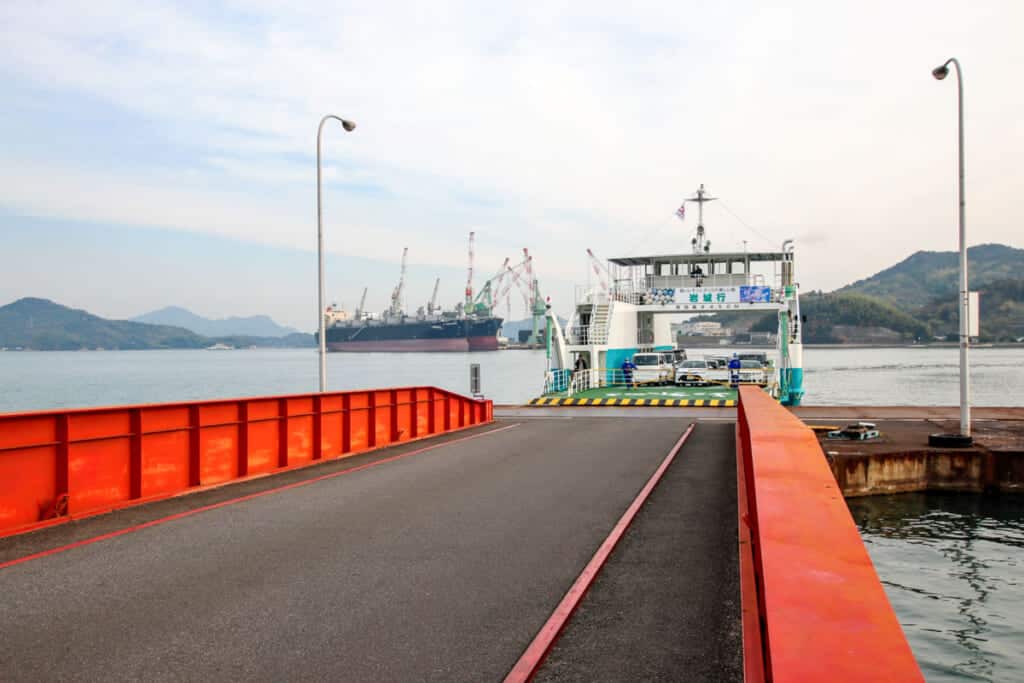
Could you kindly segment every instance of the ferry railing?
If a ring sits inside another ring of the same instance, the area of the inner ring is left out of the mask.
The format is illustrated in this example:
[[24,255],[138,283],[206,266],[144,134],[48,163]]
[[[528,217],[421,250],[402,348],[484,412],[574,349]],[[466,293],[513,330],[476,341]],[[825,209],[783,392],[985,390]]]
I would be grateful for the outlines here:
[[493,421],[493,404],[434,387],[403,387],[399,388],[280,396],[268,396],[191,402],[0,414],[0,537],[27,530],[242,479],[292,469]]
[[571,371],[566,369],[546,370],[543,390],[544,395],[566,391],[568,390],[571,379]]
[[592,389],[611,387],[630,387],[646,385],[663,385],[674,381],[673,373],[662,368],[651,367],[628,371],[620,369],[584,369],[573,371],[566,390],[567,396],[571,397],[575,394]]
[[607,324],[600,326],[593,323],[587,325],[576,325],[570,328],[570,343],[576,345],[606,344],[608,339],[608,333]]

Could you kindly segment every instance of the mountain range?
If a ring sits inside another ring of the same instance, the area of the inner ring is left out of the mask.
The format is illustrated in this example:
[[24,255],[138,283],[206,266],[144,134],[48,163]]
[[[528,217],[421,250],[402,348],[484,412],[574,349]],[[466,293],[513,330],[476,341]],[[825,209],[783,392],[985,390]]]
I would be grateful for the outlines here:
[[260,346],[265,347],[311,347],[315,344],[311,334],[292,333],[284,336],[266,336],[230,335],[207,337],[180,326],[152,324],[127,320],[108,320],[79,309],[73,309],[41,298],[23,298],[0,308],[0,348],[44,350],[113,349],[125,350],[148,349],[188,349],[205,348],[219,342],[236,347]]
[[268,316],[262,315],[243,317],[230,317],[222,319],[211,319],[200,316],[186,309],[175,306],[169,306],[130,319],[131,321],[149,324],[179,327],[207,337],[243,336],[260,337],[283,337],[298,333],[296,329],[279,325]]

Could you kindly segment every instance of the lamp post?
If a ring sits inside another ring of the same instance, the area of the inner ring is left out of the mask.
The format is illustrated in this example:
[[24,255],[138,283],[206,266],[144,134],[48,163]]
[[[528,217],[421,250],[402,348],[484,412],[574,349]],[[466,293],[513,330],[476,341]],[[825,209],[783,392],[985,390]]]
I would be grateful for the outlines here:
[[968,354],[969,338],[968,305],[969,300],[968,285],[968,266],[965,233],[965,184],[963,102],[963,88],[961,66],[956,58],[950,58],[940,66],[933,69],[932,76],[938,80],[943,80],[949,73],[949,64],[953,65],[956,69],[958,92],[958,145],[959,179],[959,241],[960,255],[959,312],[960,316],[959,329],[960,371],[960,407],[961,435],[968,438],[971,433]]
[[326,392],[326,326],[324,302],[325,298],[322,214],[322,188],[321,145],[323,127],[328,119],[336,119],[341,123],[345,131],[352,131],[357,125],[353,122],[330,114],[323,117],[319,123],[317,135],[317,228],[318,250],[318,306],[319,328],[318,338],[319,346],[319,392]]

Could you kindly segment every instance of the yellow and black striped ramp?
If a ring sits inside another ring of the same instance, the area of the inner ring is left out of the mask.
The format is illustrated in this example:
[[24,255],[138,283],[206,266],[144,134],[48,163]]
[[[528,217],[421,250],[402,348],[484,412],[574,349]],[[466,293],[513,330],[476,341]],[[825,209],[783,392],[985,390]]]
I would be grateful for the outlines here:
[[736,399],[671,399],[619,398],[579,398],[541,397],[530,400],[529,405],[536,406],[608,406],[665,407],[736,407]]

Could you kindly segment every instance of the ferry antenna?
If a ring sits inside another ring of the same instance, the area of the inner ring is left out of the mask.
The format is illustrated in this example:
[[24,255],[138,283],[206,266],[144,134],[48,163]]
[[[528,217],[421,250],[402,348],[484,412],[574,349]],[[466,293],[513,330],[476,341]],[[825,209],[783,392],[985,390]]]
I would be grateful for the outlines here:
[[706,191],[703,182],[701,184],[693,197],[685,199],[684,202],[694,202],[698,203],[698,224],[696,237],[692,239],[693,253],[703,253],[710,251],[710,241],[705,239],[705,229],[703,223],[703,204],[707,202],[715,200],[719,198],[709,196]]

